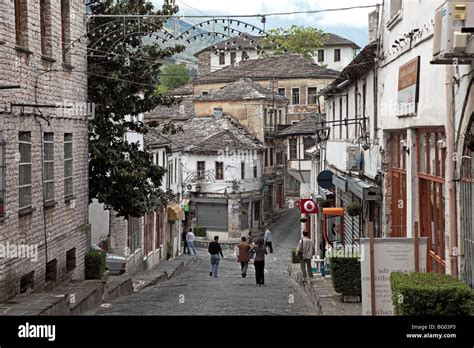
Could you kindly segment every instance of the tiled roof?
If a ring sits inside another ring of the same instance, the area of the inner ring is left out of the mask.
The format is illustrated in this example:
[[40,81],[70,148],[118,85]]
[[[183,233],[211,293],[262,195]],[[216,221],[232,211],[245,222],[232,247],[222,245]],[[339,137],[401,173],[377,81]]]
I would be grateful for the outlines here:
[[193,96],[187,96],[183,97],[181,103],[168,107],[160,106],[149,112],[144,115],[145,121],[162,120],[185,120],[194,117],[194,111]]
[[[251,49],[256,49],[257,46],[261,46],[264,36],[241,35],[220,42],[216,44],[207,47],[200,51],[195,54],[195,56],[199,56],[203,52],[215,50],[220,50],[231,49],[239,47],[240,50]],[[355,49],[359,49],[360,48],[355,42],[332,33],[323,33],[323,46],[350,46]]]
[[177,88],[166,93],[167,95],[174,96],[183,96],[192,95],[194,92],[194,87],[193,83],[188,83],[188,84],[181,86]]
[[321,128],[320,117],[316,115],[312,115],[304,119],[281,132],[280,133],[281,136],[299,135],[310,134],[315,134],[317,130]]
[[253,80],[268,80],[272,78],[284,79],[301,78],[322,78],[332,79],[338,76],[340,72],[330,69],[324,68],[311,60],[307,59],[300,55],[287,54],[272,57],[242,61],[236,64],[228,66],[212,73],[199,77],[195,81],[196,84],[200,84],[226,82],[236,81],[242,78],[249,78]]
[[[174,150],[181,150],[184,152],[198,154],[215,154],[223,150],[251,150],[264,151],[264,145],[237,122],[227,116],[223,116],[218,118],[212,117],[197,117],[184,121],[179,121],[173,122],[175,126],[181,126],[184,132],[165,136],[171,140],[171,148]],[[160,129],[154,129],[149,133],[160,133]],[[145,144],[148,145],[146,137]]]
[[250,100],[261,99],[274,100],[280,102],[290,102],[285,97],[266,88],[248,78],[244,78],[235,82],[228,84],[221,88],[210,92],[206,95],[201,96],[196,98],[196,100],[207,101],[236,100]]
[[155,146],[166,145],[171,143],[170,139],[154,129],[153,129],[147,133],[144,137],[145,143],[146,141],[147,146]]

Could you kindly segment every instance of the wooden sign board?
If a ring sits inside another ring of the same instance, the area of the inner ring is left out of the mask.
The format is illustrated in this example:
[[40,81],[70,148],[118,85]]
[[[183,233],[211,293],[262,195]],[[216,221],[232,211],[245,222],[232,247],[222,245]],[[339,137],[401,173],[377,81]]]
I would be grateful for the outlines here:
[[409,116],[416,115],[418,110],[419,92],[420,66],[420,57],[417,57],[399,68],[398,89],[398,116]]

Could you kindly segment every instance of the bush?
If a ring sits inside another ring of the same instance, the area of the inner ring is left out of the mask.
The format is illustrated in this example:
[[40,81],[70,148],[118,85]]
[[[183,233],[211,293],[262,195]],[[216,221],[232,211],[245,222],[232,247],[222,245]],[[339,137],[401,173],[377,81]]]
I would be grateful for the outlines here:
[[353,217],[355,216],[359,216],[362,212],[362,207],[360,203],[356,202],[352,202],[348,204],[347,204],[345,208],[348,214],[348,215]]
[[319,202],[319,207],[322,208],[328,208],[333,206],[334,202],[334,200],[328,199],[324,199]]
[[296,250],[297,250],[296,248],[292,248],[291,251],[292,264],[293,263],[299,263],[300,261],[297,254]]
[[430,316],[437,315],[451,315],[456,316],[473,314],[474,310],[474,294],[473,290],[459,280],[449,275],[430,273],[407,273],[393,272],[391,276],[392,299],[394,306],[396,315],[426,315]]
[[330,272],[332,279],[334,288],[336,292],[342,294],[342,296],[361,296],[361,268],[359,258],[334,257],[329,259]]
[[206,228],[204,227],[197,226],[194,230],[194,232],[195,236],[200,237],[206,237]]
[[102,251],[96,250],[90,250],[85,256],[85,279],[102,279],[104,273],[106,269],[106,253]]

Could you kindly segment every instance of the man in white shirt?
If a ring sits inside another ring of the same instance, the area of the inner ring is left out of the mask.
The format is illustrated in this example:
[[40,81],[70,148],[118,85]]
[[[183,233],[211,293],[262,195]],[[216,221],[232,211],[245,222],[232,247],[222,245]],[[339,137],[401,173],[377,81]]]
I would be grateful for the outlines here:
[[186,236],[186,240],[188,245],[188,250],[191,255],[191,250],[192,250],[194,255],[196,255],[196,251],[193,244],[195,239],[195,236],[192,230],[192,228],[190,228]]
[[269,248],[271,254],[272,252],[273,254],[272,237],[272,233],[269,228],[267,228],[264,235],[264,239],[266,247]]
[[302,273],[303,279],[305,282],[307,277],[313,278],[311,263],[312,258],[315,254],[315,248],[314,243],[308,236],[308,232],[304,231],[303,234],[303,238],[299,242],[297,249],[297,253],[299,254],[300,258],[300,262]]

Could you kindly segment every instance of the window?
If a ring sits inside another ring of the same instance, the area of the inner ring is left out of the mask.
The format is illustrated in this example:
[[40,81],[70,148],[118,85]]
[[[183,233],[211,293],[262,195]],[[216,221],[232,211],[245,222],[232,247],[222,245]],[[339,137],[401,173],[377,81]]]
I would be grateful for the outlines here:
[[215,162],[215,170],[216,180],[224,180],[224,167],[223,162]]
[[162,167],[165,168],[166,164],[166,151],[163,151],[162,156]]
[[295,105],[299,105],[300,103],[300,89],[298,88],[292,88],[292,104]]
[[340,62],[341,60],[341,50],[339,49],[335,49],[334,52],[334,61],[336,62]]
[[221,65],[225,65],[225,53],[223,52],[222,51],[219,55],[219,64]]
[[318,62],[324,62],[325,59],[324,54],[324,50],[318,50]]
[[53,259],[55,260],[50,261],[46,264],[46,268],[45,281],[48,282],[52,282],[56,281],[57,277],[57,259]]
[[283,165],[283,152],[279,151],[277,152],[276,153],[276,164],[279,165]]
[[272,167],[274,164],[274,148],[270,148],[270,166]]
[[50,0],[40,0],[40,25],[41,47],[41,52],[43,56],[52,56],[51,31],[51,7]]
[[268,167],[268,149],[265,149],[265,156],[264,154],[265,160],[265,167]]
[[71,133],[66,133],[64,136],[64,194],[66,199],[73,197],[73,139]]
[[274,123],[273,122],[273,111],[272,109],[268,111],[270,112],[269,119],[269,126],[272,127]]
[[286,95],[286,88],[278,88],[278,94],[285,97]]
[[133,217],[129,216],[128,221],[127,241],[127,245],[129,249],[132,254],[136,251],[135,250],[139,249],[141,244],[140,235],[141,235],[140,230],[140,219],[138,218]]
[[343,126],[342,122],[343,112],[343,102],[342,97],[339,97],[339,123],[340,121],[339,130],[339,138],[342,139],[342,130]]
[[241,179],[244,180],[245,178],[245,162],[242,162],[241,165]]
[[19,150],[20,154],[19,169],[19,209],[21,210],[26,208],[30,208],[32,204],[32,168],[31,145],[31,132],[19,132]]
[[314,146],[315,146],[315,141],[310,137],[306,137],[303,139],[304,151],[305,151],[304,158],[306,160],[310,160],[311,158],[311,156],[307,154],[306,153],[307,150]]
[[54,133],[44,133],[43,140],[43,149],[44,153],[43,158],[43,198],[44,202],[50,202],[54,200]]
[[289,145],[290,147],[289,152],[290,156],[290,160],[296,160],[297,158],[297,138],[294,138],[289,140]]
[[317,104],[317,88],[315,87],[308,87],[308,104],[313,105]]
[[0,217],[4,216],[5,214],[5,166],[5,144],[3,141],[3,136],[1,131],[0,134]]
[[230,56],[231,62],[232,65],[236,63],[236,52],[231,52]]
[[76,267],[76,250],[74,247],[66,252],[66,271],[69,272],[75,269]]
[[24,293],[28,291],[28,289],[34,290],[34,271],[31,271],[31,272],[21,277],[20,282],[20,293]]
[[253,170],[253,174],[254,178],[257,178],[258,176],[258,170],[257,165],[254,165]]
[[197,164],[197,176],[199,180],[204,179],[205,175],[205,162],[203,161],[198,161]]
[[27,0],[14,0],[15,20],[16,45],[22,47],[27,47],[28,43],[27,42],[27,35],[26,35],[28,27],[27,3]]
[[201,94],[203,96],[209,95],[209,92],[207,91],[202,91]]
[[65,51],[68,46],[70,41],[70,28],[71,24],[70,11],[70,0],[61,0],[61,35],[62,41],[63,63],[66,64],[71,64],[70,58],[70,54]]
[[263,117],[264,126],[267,126],[268,125],[267,114],[267,109],[264,109],[263,112],[264,116]]
[[282,116],[282,111],[280,108],[278,111],[278,124],[280,125],[284,124],[281,122],[283,121]]
[[390,18],[393,19],[400,13],[402,5],[402,0],[390,0]]
[[245,52],[242,52],[241,56],[241,60],[245,60],[249,59],[249,57],[247,53],[248,52],[243,51]]

